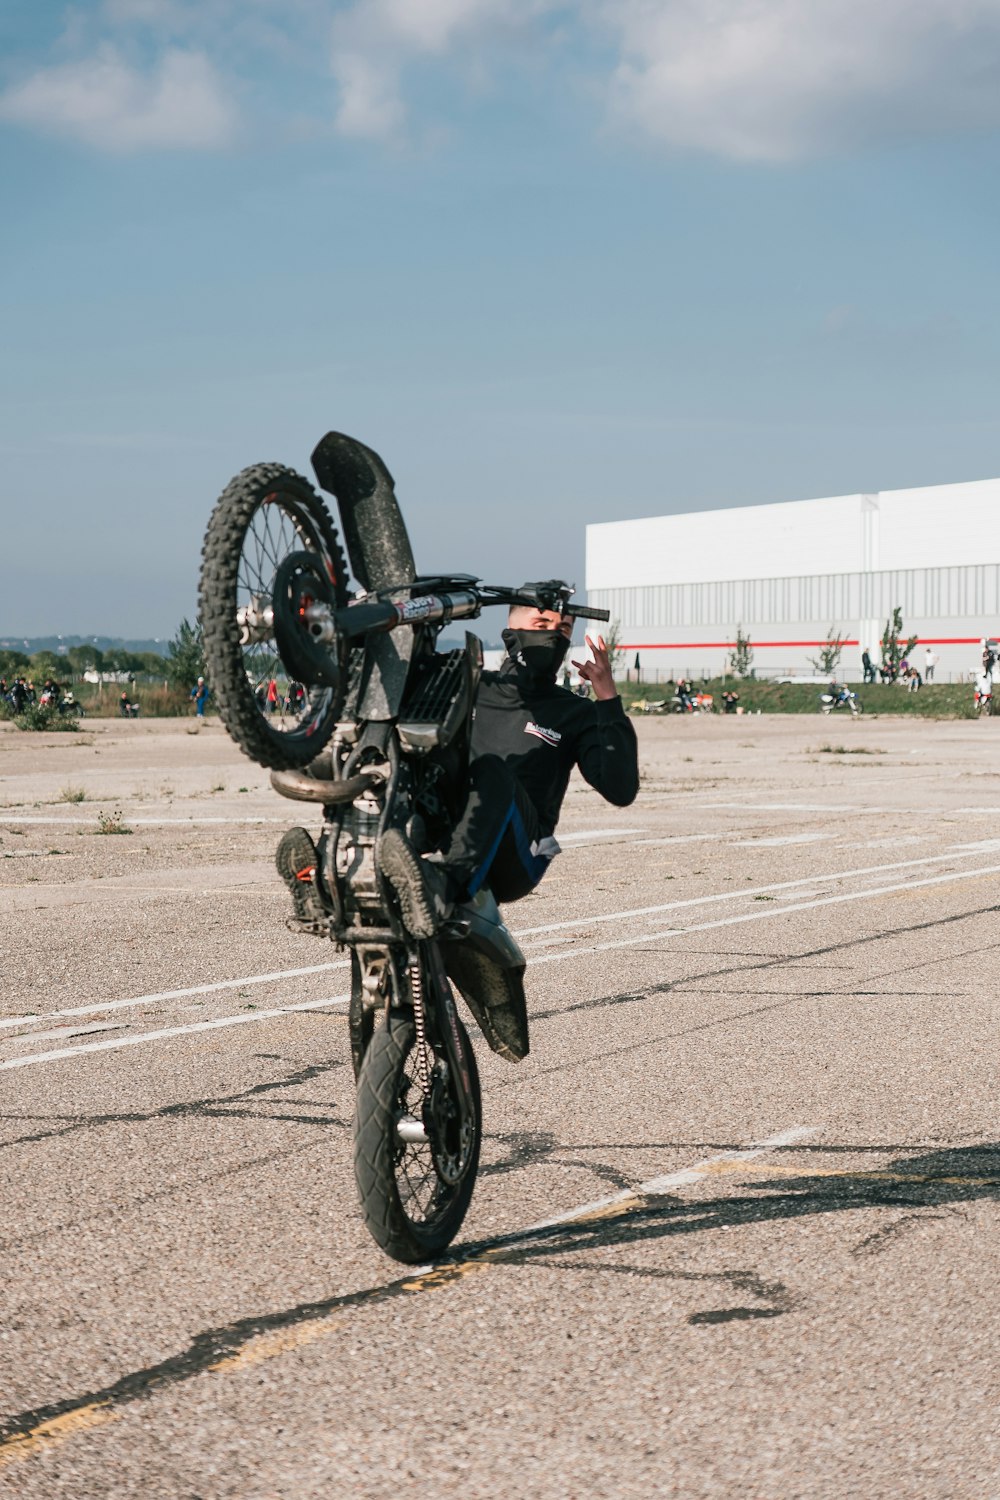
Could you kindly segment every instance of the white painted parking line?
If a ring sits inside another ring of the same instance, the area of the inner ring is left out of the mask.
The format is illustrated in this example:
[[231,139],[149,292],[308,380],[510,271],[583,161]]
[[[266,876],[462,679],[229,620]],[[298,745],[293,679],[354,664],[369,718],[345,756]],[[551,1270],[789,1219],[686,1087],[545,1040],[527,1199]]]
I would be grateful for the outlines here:
[[826,832],[806,832],[798,834],[773,837],[743,839],[735,841],[735,847],[778,847],[792,845],[807,844],[830,839],[836,836],[832,833]]
[[[289,818],[258,816],[225,817],[221,816],[195,816],[176,818],[134,816],[126,810],[122,820],[132,826],[153,826],[184,827],[196,825],[250,825],[271,824],[287,826]],[[20,816],[13,808],[2,809],[7,815],[4,821],[10,826],[45,825],[57,825],[89,829],[96,816],[96,809],[109,806],[121,807],[121,799],[108,797],[87,799],[95,811],[93,817],[45,816]]]
[[[752,811],[779,811],[825,813],[881,813],[910,810],[905,808],[874,807],[855,804],[832,804],[784,802],[761,802],[753,801]],[[745,814],[749,810],[747,802],[719,802],[702,803],[706,809],[738,811]]]
[[610,828],[570,832],[560,835],[558,841],[561,847],[568,845],[578,845],[593,841],[629,836],[644,832],[642,828]]
[[[971,858],[980,850],[973,845],[940,855],[820,874],[815,872],[792,881],[775,883],[644,907],[601,913],[514,931],[514,936],[520,940],[551,933],[568,931],[601,923],[624,921],[637,917],[662,915],[666,912],[809,887],[816,884],[921,867],[959,858]],[[30,1012],[0,1019],[0,1029],[9,1029],[40,1021],[45,1022],[82,1016],[103,1014],[144,1005],[157,1005],[237,988],[280,982],[345,968],[350,961],[343,959],[323,964],[247,976],[105,1002],[96,1002],[43,1013]],[[634,944],[650,940],[655,934],[647,934],[630,940]],[[772,915],[768,913],[752,913],[754,917]],[[679,931],[698,929],[670,929],[671,934]]]
[[42,1064],[97,1052],[114,1050],[187,1035],[275,1018],[295,1013],[325,1008],[340,1008],[349,1003],[350,996],[344,995],[305,1002],[264,1010],[148,1032],[108,1041],[82,1044],[78,1047],[58,1049],[21,1058],[8,1059],[0,1063],[0,1071]]
[[818,1133],[818,1127],[793,1126],[763,1140],[754,1143],[746,1149],[723,1153],[705,1159],[689,1167],[648,1180],[635,1187],[577,1207],[532,1225],[519,1233],[525,1235],[560,1226],[644,1196],[657,1196],[675,1188],[694,1184],[710,1173],[721,1162],[752,1161],[772,1150],[787,1146]]
[[[733,925],[772,919],[776,916],[796,916],[803,911],[831,905],[857,901],[923,887],[930,887],[1000,873],[1000,865],[956,872],[836,895],[800,903],[791,909],[781,906],[758,912],[743,913],[683,928],[675,927],[600,944],[586,943],[558,953],[532,956],[531,967],[635,947],[667,938],[680,938]],[[301,1011],[349,1003],[349,996],[313,1001],[183,1026],[147,1032],[113,1041],[87,1044],[0,1063],[0,1070],[59,1060],[86,1053],[111,1050],[270,1018]]]
[[606,912],[515,931],[514,936],[520,939],[551,932],[570,930],[594,924],[660,914],[669,911],[746,898],[820,884],[871,875],[879,875],[972,857],[979,851],[971,847],[967,850],[956,849],[932,856],[825,873],[816,872],[788,881],[748,887],[694,898],[688,898],[646,907]]
[[646,1195],[660,1194],[675,1187],[693,1184],[712,1172],[718,1164],[728,1162],[751,1161],[774,1149],[786,1147],[817,1133],[818,1127],[794,1126],[756,1143],[746,1149],[715,1155],[687,1168],[652,1179],[640,1185],[638,1191]]
[[219,992],[224,990],[287,980],[348,967],[348,959],[334,962],[225,980],[163,992],[156,992],[110,1002],[98,1002],[55,1011],[41,1013],[33,1012],[0,1019],[0,1028],[10,1028],[37,1022],[115,1011],[148,1004],[152,1005]]
[[654,838],[645,838],[632,841],[630,847],[643,847],[690,843],[710,841],[717,843],[730,841],[726,835],[715,831],[694,834],[665,836]]
[[793,908],[778,906],[766,911],[744,913],[682,928],[673,927],[641,936],[598,944],[582,944],[561,953],[540,955],[531,959],[533,967],[570,958],[634,947],[666,938],[682,937],[733,925],[772,919],[777,916],[796,916],[803,911],[831,905],[857,901],[924,887],[928,887],[1000,873],[999,865],[903,882],[878,888],[869,888],[799,903]]

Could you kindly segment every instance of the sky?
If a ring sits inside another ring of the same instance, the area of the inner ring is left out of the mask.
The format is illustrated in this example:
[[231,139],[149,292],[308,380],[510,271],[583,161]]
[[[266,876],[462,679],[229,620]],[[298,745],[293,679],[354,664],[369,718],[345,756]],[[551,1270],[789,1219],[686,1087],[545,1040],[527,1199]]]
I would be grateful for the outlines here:
[[4,467],[0,636],[70,633],[168,637],[194,611],[201,539],[214,499],[237,470],[266,459],[309,473],[309,452],[326,429],[345,431],[379,451],[393,473],[421,572],[470,571],[498,584],[556,575],[584,585],[584,525],[591,521],[992,477],[999,474],[1000,0],[77,0],[6,0],[0,12],[0,446]]

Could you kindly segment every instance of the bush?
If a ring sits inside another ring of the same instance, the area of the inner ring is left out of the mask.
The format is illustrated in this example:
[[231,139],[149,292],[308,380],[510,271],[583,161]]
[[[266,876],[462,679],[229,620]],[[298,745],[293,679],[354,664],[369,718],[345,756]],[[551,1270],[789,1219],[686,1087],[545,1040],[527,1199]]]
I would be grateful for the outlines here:
[[19,716],[9,713],[4,716],[12,719],[18,729],[30,731],[51,731],[76,732],[80,729],[79,721],[67,715],[60,714],[57,709],[47,707],[43,708],[36,704],[28,704]]
[[153,683],[145,683],[140,679],[133,685],[105,684],[101,692],[95,684],[82,684],[73,688],[88,718],[116,718],[120,716],[119,703],[122,686],[127,686],[130,700],[138,703],[141,718],[179,717],[189,713],[191,706],[188,689],[163,685],[162,675]]
[[[864,704],[865,717],[877,715],[901,715],[942,719],[977,718],[971,684],[929,684],[912,694],[899,684],[861,684],[854,682],[853,686]],[[780,683],[761,680],[744,680],[734,684],[732,677],[726,683],[717,678],[703,685],[714,696],[716,712],[722,711],[721,695],[727,686],[738,691],[740,704],[746,712],[819,714],[822,684]],[[619,684],[626,709],[638,698],[670,700],[674,690],[670,684]],[[850,718],[848,710],[839,710],[832,718]]]

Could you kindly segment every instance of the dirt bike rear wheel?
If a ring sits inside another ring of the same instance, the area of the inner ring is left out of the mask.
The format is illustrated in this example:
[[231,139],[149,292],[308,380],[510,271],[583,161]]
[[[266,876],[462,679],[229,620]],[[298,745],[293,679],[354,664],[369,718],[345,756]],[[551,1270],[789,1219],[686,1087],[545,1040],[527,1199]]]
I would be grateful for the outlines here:
[[327,744],[342,708],[347,686],[346,671],[337,687],[307,685],[302,708],[286,712],[268,712],[267,687],[286,675],[271,628],[247,633],[240,622],[239,611],[261,610],[272,602],[277,568],[289,554],[304,551],[316,555],[330,583],[338,608],[347,604],[347,566],[335,524],[324,502],[305,478],[279,464],[261,464],[245,469],[230,482],[213,509],[203,546],[200,588],[200,613],[208,678],[224,724],[243,752],[263,766],[291,770],[308,764]]
[[[354,1129],[355,1172],[365,1223],[376,1242],[390,1257],[407,1264],[418,1264],[444,1252],[462,1225],[474,1188],[479,1158],[482,1122],[480,1086],[474,1054],[461,1022],[462,1045],[468,1057],[474,1116],[464,1134],[459,1127],[453,1087],[445,1082],[444,1113],[452,1112],[443,1143],[454,1166],[445,1176],[429,1141],[404,1140],[400,1129],[423,1124],[428,1110],[416,1076],[416,1032],[412,1020],[401,1016],[375,1031],[360,1070]],[[435,1058],[436,1071],[442,1059]]]

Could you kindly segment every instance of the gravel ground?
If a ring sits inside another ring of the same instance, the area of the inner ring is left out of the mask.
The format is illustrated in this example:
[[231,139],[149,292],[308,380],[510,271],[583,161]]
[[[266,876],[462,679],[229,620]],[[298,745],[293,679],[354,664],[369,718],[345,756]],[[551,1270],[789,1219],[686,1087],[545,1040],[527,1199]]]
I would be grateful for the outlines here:
[[527,952],[533,1052],[519,1067],[495,1059],[477,1035],[486,1131],[481,1178],[451,1261],[411,1274],[374,1248],[356,1210],[350,1149],[353,1085],[343,1003],[347,965],[330,946],[289,934],[271,854],[281,828],[299,815],[210,721],[87,722],[82,734],[28,735],[0,723],[0,910],[6,935],[0,1049],[5,1186],[0,1495],[26,1500],[313,1500],[332,1496],[710,1497],[1000,1498],[998,1004],[994,979],[1000,862],[1000,759],[996,724],[774,717],[638,720],[644,789],[632,809],[611,809],[581,783],[566,798],[564,852],[537,893],[507,913]]

